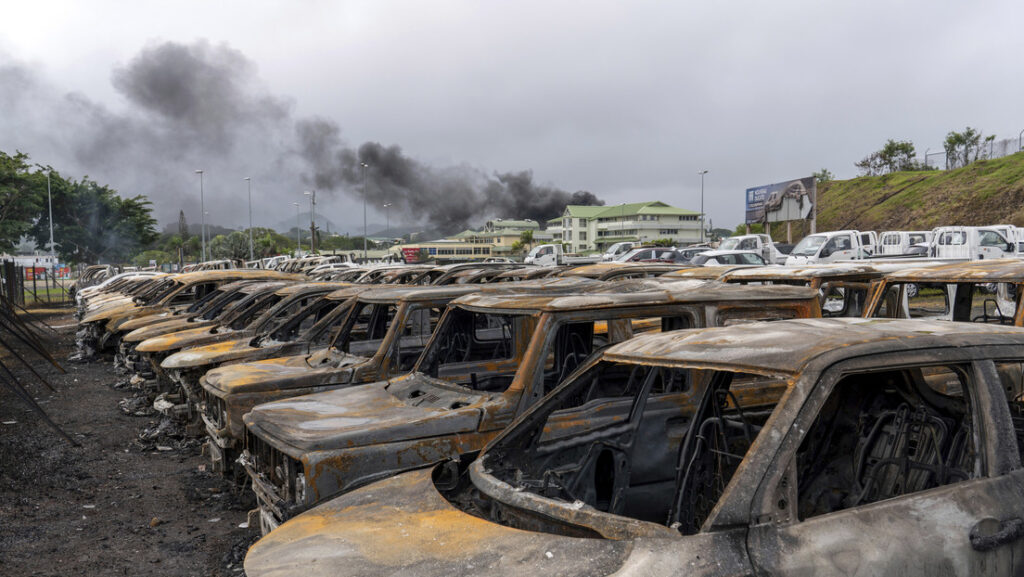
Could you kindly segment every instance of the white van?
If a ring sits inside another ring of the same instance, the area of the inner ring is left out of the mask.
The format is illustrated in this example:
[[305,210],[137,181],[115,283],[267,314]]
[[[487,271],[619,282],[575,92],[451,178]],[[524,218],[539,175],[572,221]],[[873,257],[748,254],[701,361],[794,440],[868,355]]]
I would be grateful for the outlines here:
[[882,233],[879,242],[879,250],[874,253],[877,255],[896,256],[901,255],[911,254],[911,247],[918,245],[926,245],[930,246],[934,235],[931,231],[887,231]]
[[956,259],[977,260],[1010,257],[1016,256],[1016,245],[992,227],[950,226],[933,229],[934,236],[930,256],[945,259]]
[[793,249],[785,261],[786,266],[864,259],[865,254],[861,244],[860,232],[855,230],[844,230],[812,234],[801,240]]

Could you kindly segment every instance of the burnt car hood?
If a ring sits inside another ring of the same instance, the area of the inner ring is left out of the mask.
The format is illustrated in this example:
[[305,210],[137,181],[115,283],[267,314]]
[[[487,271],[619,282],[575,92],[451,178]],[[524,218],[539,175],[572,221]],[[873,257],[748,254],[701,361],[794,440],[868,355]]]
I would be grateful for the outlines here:
[[[486,395],[459,391],[454,387],[444,387],[433,384],[428,378],[413,374],[398,380],[402,383],[400,396],[391,393],[397,383],[379,382],[302,396],[258,405],[244,417],[245,425],[286,453],[297,458],[304,452],[345,448],[477,431]],[[416,397],[408,398],[409,386],[421,393]]]
[[[285,391],[291,389],[309,388],[326,385],[341,385],[350,382],[353,371],[352,366],[368,359],[343,354],[331,355],[321,350],[311,355],[297,355],[236,364],[212,369],[206,373],[205,383],[211,387],[228,395],[264,392]],[[327,358],[328,362],[316,367],[310,365],[318,360]],[[347,357],[339,360],[334,358],[340,355]]]
[[147,317],[136,319],[119,327],[123,331],[131,330],[121,339],[126,342],[141,342],[151,338],[175,333],[186,330],[208,327],[217,324],[214,320],[199,320],[195,318],[186,318],[178,316],[170,319],[165,319],[149,324],[130,329],[127,325],[146,320]]
[[260,351],[265,351],[269,353],[272,347],[251,346],[252,336],[243,338],[236,338],[178,351],[164,359],[160,366],[166,370],[194,368],[244,358]]
[[166,310],[155,314],[125,322],[119,327],[123,331],[128,332],[156,324],[185,318],[183,314],[178,314],[174,311]]
[[409,575],[423,577],[560,575],[567,577],[608,575],[621,568],[634,548],[632,542],[577,538],[514,529],[470,515],[454,507],[438,493],[431,479],[431,469],[409,472],[339,496],[287,522],[250,547],[244,563],[245,573],[251,577],[319,577]]
[[82,318],[81,323],[105,322],[115,318],[121,317],[139,309],[137,304],[129,300],[130,301],[113,304],[111,306],[103,307],[98,310],[90,311]]
[[251,331],[236,331],[214,332],[217,327],[211,326],[184,330],[162,336],[151,338],[141,342],[136,348],[137,352],[154,353],[164,352],[229,340],[234,340],[243,337],[251,338]]

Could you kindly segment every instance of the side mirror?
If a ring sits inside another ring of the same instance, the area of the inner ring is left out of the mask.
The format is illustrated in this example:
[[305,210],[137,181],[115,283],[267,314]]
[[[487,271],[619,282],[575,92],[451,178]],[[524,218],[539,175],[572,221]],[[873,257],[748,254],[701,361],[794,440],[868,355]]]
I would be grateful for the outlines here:
[[833,252],[831,249],[827,248],[823,248],[820,253],[819,256],[823,258],[825,258],[831,256]]

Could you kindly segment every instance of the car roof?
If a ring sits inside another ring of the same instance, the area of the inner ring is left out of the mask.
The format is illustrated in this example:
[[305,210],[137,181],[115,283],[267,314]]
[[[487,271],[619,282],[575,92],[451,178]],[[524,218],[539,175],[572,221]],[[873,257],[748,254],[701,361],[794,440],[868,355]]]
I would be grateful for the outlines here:
[[806,287],[730,285],[712,280],[685,280],[670,282],[647,279],[632,279],[604,283],[573,292],[554,294],[546,294],[542,292],[530,292],[506,295],[482,292],[458,298],[454,303],[468,308],[483,309],[546,311],[564,311],[611,308],[631,306],[727,301],[799,300],[817,299],[817,291]]
[[769,374],[798,374],[817,357],[840,348],[848,350],[850,356],[923,348],[965,346],[987,344],[1024,345],[1024,328],[1001,325],[914,319],[813,318],[785,320],[642,335],[608,349],[603,356],[610,360],[648,364],[691,364]]
[[955,263],[924,268],[909,268],[892,272],[886,275],[887,280],[895,281],[932,282],[1019,282],[1024,281],[1024,261],[1014,258],[990,259],[975,261]]
[[216,269],[176,274],[175,279],[180,282],[186,284],[224,280],[241,280],[245,279],[266,280],[280,279],[285,280],[297,280],[303,278],[298,275],[263,269]]
[[747,268],[761,268],[763,265],[739,264],[733,264],[731,265],[693,265],[689,268],[683,268],[670,272],[666,273],[657,278],[668,280],[673,279],[685,279],[690,278],[716,280],[724,274],[738,269]]
[[349,287],[350,283],[318,282],[304,282],[286,286],[277,290],[276,294],[287,297],[292,295],[333,289],[335,290]]
[[743,254],[751,254],[760,256],[760,252],[750,250],[713,249],[715,250],[710,250],[700,253],[700,256],[704,256],[711,257],[720,255]]

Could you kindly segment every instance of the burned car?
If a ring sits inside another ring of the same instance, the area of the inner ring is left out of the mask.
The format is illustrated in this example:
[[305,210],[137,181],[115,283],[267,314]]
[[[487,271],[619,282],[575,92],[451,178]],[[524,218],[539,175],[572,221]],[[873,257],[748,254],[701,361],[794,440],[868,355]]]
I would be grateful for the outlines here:
[[448,303],[454,299],[476,291],[477,287],[389,287],[367,290],[355,297],[344,320],[326,348],[297,355],[228,365],[210,370],[200,380],[204,398],[201,409],[208,437],[207,448],[215,471],[228,472],[238,455],[245,431],[242,416],[257,404],[379,380],[409,372],[419,356]]
[[597,348],[632,337],[634,323],[666,330],[758,320],[821,316],[814,290],[800,287],[747,287],[702,280],[670,283],[636,280],[613,283],[602,289],[576,294],[473,294],[452,302],[411,373],[394,379],[259,405],[244,417],[247,447],[241,458],[260,503],[261,527],[265,532],[283,520],[331,496],[405,470],[424,466],[460,453],[478,450],[512,419],[549,392]]
[[882,318],[919,318],[1003,324],[1024,326],[1024,308],[1021,301],[1022,288],[1024,288],[1024,261],[1013,258],[972,261],[921,268],[912,268],[891,272],[885,276],[863,316]]
[[130,301],[88,313],[80,322],[80,349],[102,350],[116,347],[122,333],[121,326],[132,319],[159,313],[171,308],[186,308],[223,284],[244,279],[271,280],[294,280],[295,276],[272,271],[246,270],[217,270],[161,277],[150,293],[135,297]]
[[198,418],[202,397],[200,379],[208,370],[221,364],[270,358],[300,353],[306,353],[326,347],[332,339],[338,326],[346,317],[356,295],[368,288],[350,285],[339,288],[328,283],[315,283],[315,286],[305,285],[305,290],[296,291],[290,299],[281,302],[262,316],[252,336],[225,340],[206,345],[181,350],[166,357],[160,364],[161,369],[179,386],[188,404],[188,413]]
[[455,460],[384,480],[334,499],[286,523],[250,548],[244,567],[250,577],[417,575],[423,577],[473,575],[887,575],[899,577],[1009,575],[1024,571],[1024,471],[1020,466],[1024,436],[1024,330],[999,325],[843,318],[813,319],[643,335],[602,352],[494,439],[475,461]]
[[230,472],[244,437],[243,415],[257,405],[271,401],[382,380],[409,372],[420,355],[448,304],[454,299],[480,291],[503,292],[542,290],[547,293],[577,291],[604,286],[600,283],[583,279],[553,279],[528,283],[507,283],[486,287],[379,287],[360,293],[350,307],[350,311],[327,348],[294,356],[231,364],[210,370],[199,380],[205,392],[201,410],[208,437],[207,449],[215,471]]
[[[159,363],[176,349],[162,344],[172,342],[185,347],[186,342],[196,345],[225,339],[252,324],[267,310],[279,301],[278,290],[293,284],[289,281],[246,281],[225,303],[222,308],[219,303],[211,304],[209,311],[187,319],[166,321],[132,330],[122,337],[118,353],[126,367],[138,374],[149,377],[162,373],[159,369]],[[168,337],[162,341],[158,337]]]
[[595,264],[583,265],[563,271],[558,275],[564,277],[583,277],[601,280],[634,279],[656,277],[674,271],[691,267],[686,264],[614,262],[604,262]]
[[863,314],[869,299],[873,296],[874,284],[887,272],[894,269],[896,265],[891,265],[856,263],[840,263],[794,266],[767,266],[736,269],[723,274],[719,280],[730,283],[753,284],[782,284],[798,286],[807,286],[819,291],[823,316],[835,316],[858,317]]
[[125,333],[122,337],[119,350],[115,355],[115,367],[122,364],[127,341],[136,343],[149,338],[192,328],[198,328],[217,324],[220,317],[227,314],[237,305],[243,302],[248,294],[245,290],[247,286],[260,283],[252,280],[242,280],[223,285],[188,307],[137,318],[122,324],[120,328]]

